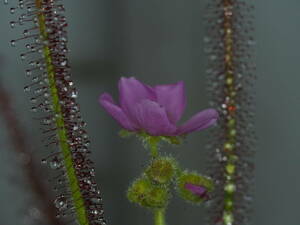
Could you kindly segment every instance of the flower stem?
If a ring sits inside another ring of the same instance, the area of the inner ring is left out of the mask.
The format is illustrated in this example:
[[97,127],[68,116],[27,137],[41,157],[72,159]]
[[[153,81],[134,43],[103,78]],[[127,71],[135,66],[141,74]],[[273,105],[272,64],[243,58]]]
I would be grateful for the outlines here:
[[151,157],[153,158],[157,158],[159,154],[158,149],[158,145],[159,139],[158,139],[155,137],[151,137],[149,141],[150,151]]
[[155,209],[154,212],[154,225],[166,225],[165,218],[165,208],[161,208],[163,209]]

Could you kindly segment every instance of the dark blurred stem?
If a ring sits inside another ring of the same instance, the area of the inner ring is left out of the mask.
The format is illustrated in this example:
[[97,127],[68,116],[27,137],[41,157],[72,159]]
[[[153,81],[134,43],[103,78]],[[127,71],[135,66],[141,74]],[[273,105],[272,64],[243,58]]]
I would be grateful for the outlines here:
[[9,94],[0,83],[0,112],[4,119],[8,131],[9,137],[14,149],[18,155],[20,155],[23,160],[21,163],[25,177],[32,190],[33,194],[40,204],[40,209],[42,213],[47,224],[52,225],[64,225],[64,223],[57,218],[56,219],[57,211],[53,203],[53,200],[50,195],[51,191],[43,182],[37,171],[39,171],[37,164],[32,155],[30,149],[29,145],[26,140],[26,135],[24,131],[21,127],[20,123],[13,109],[11,100]]

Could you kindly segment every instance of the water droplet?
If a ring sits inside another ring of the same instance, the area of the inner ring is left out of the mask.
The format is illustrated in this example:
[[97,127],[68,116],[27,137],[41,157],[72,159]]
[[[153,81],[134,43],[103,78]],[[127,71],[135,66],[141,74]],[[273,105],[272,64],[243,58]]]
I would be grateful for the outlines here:
[[34,91],[35,94],[40,94],[43,90],[43,88],[39,88],[35,90]]
[[29,13],[33,11],[33,7],[29,6],[27,8],[27,12]]
[[28,69],[28,70],[25,71],[26,76],[28,77],[32,75],[32,71]]
[[36,61],[30,61],[29,64],[31,66],[35,66],[36,65]]
[[90,141],[86,141],[84,144],[84,146],[88,147],[89,145],[90,147]]
[[20,55],[21,60],[25,60],[26,58],[26,54],[23,53],[21,54]]
[[10,23],[10,27],[13,28],[15,28],[16,22],[15,21],[11,21]]
[[50,168],[52,169],[56,169],[60,168],[61,164],[59,159],[56,157],[49,163]]
[[8,4],[8,0],[3,0],[4,4],[7,5]]
[[27,30],[24,30],[23,33],[24,36],[27,36],[31,33]]
[[94,215],[98,215],[99,213],[99,211],[95,209],[90,212]]
[[37,112],[38,108],[37,110],[37,107],[32,107],[31,110],[33,112]]
[[67,60],[63,61],[59,64],[62,66],[66,66],[67,64]]
[[42,159],[41,162],[42,165],[46,165],[47,163],[47,159]]
[[36,103],[37,101],[37,99],[33,97],[33,98],[30,99],[31,104],[32,103]]
[[60,209],[58,210],[63,210],[67,208],[67,203],[66,198],[62,195],[57,198],[56,199],[54,202],[56,208]]
[[77,92],[76,91],[72,91],[71,96],[73,98],[77,98],[78,96]]
[[29,86],[25,86],[24,88],[24,92],[29,92],[31,89],[31,87]]
[[32,80],[33,82],[37,82],[39,79],[39,77],[37,76],[33,77]]
[[15,47],[16,45],[16,41],[15,40],[11,40],[11,42],[10,43],[12,47]]
[[91,201],[96,204],[100,203],[101,202],[101,198],[91,198]]
[[36,50],[37,49],[33,46],[31,46],[30,50],[31,52],[35,52]]
[[13,14],[16,12],[16,8],[10,8],[10,13]]
[[43,123],[48,125],[51,124],[51,120],[49,119],[45,119],[44,118]]

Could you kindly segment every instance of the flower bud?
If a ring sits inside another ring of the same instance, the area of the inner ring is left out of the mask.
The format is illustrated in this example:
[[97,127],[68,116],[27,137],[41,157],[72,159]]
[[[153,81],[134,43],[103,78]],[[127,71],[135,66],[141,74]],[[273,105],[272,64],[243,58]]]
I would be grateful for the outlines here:
[[209,194],[213,189],[213,183],[211,179],[200,175],[196,173],[192,173],[184,171],[178,178],[177,181],[177,190],[180,196],[184,199],[190,202],[195,203],[197,204],[209,199]]
[[167,184],[171,181],[175,174],[176,170],[176,162],[173,158],[169,157],[162,157],[152,161],[150,165],[147,168],[145,172],[146,176],[152,181],[159,184]]
[[152,184],[150,180],[146,178],[140,178],[135,181],[128,190],[127,195],[127,196],[130,201],[140,205],[141,206],[151,208],[164,208],[167,203],[169,198],[169,194],[167,189],[163,187],[157,186]]

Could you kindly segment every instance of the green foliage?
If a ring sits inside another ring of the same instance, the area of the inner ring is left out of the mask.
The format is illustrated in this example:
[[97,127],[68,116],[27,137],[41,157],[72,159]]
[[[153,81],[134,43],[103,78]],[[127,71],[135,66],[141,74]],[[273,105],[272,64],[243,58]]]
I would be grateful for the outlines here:
[[150,165],[146,168],[145,173],[148,178],[154,182],[160,184],[168,184],[171,182],[175,175],[177,167],[176,164],[177,164],[174,158],[168,157],[161,157],[151,161]]
[[212,191],[214,187],[212,180],[204,176],[199,175],[198,173],[194,172],[183,171],[177,179],[177,191],[181,198],[191,203],[193,203],[197,204],[202,202],[207,199],[195,194],[189,190],[184,187],[188,183],[201,186],[207,189],[208,193]]
[[166,187],[154,185],[152,183],[148,178],[144,177],[140,178],[133,182],[133,183],[130,187],[127,192],[127,196],[130,201],[144,207],[155,209],[156,208],[163,208],[167,205],[170,195]]

